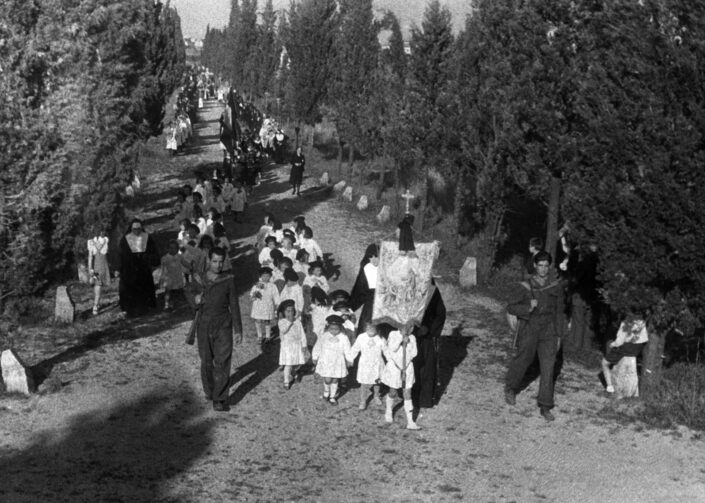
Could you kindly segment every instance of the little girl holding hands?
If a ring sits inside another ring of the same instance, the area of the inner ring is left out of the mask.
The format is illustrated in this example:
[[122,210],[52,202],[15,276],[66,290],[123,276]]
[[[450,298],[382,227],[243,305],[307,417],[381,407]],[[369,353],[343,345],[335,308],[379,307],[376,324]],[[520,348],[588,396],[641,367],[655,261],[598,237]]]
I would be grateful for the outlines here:
[[360,357],[357,369],[357,382],[360,383],[360,399],[359,410],[366,410],[369,392],[371,386],[374,403],[381,406],[382,402],[379,396],[379,384],[385,365],[383,358],[383,350],[386,342],[378,335],[376,325],[368,321],[365,327],[366,331],[358,335],[355,342],[352,346],[348,360],[353,362],[359,353]]
[[[400,331],[396,330],[390,333],[383,353],[387,361],[382,377],[382,382],[389,387],[389,392],[386,398],[386,407],[385,420],[388,424],[393,422],[393,405],[399,389],[404,402],[404,408],[407,418],[407,429],[414,430],[421,429],[413,420],[413,406],[411,398],[411,389],[415,381],[412,360],[417,354],[416,340],[414,335],[403,335]],[[404,351],[404,344],[407,345]]]
[[294,301],[290,299],[282,302],[279,307],[279,314],[284,316],[278,322],[279,335],[281,344],[280,345],[279,365],[284,367],[284,387],[289,390],[294,378],[294,374],[298,372],[300,366],[306,364],[308,350],[305,332],[299,318],[298,320]]
[[259,281],[255,284],[250,293],[252,301],[251,318],[254,320],[259,343],[271,341],[271,324],[275,317],[275,311],[276,307],[279,303],[279,294],[275,285],[270,282],[272,271],[269,267],[264,267],[259,270]]
[[333,405],[337,405],[338,380],[347,376],[348,361],[347,357],[350,353],[350,344],[348,339],[342,332],[343,319],[336,315],[326,317],[327,329],[318,339],[312,353],[312,358],[315,365],[315,371],[324,379],[324,390],[322,398]]

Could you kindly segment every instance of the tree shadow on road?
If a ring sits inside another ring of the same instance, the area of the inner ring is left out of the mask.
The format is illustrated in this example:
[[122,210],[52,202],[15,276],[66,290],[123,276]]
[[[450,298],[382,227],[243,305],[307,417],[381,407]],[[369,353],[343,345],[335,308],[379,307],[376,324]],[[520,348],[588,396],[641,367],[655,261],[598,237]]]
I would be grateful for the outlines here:
[[187,502],[193,499],[171,495],[169,481],[190,470],[200,457],[206,454],[212,440],[212,423],[199,420],[200,408],[194,405],[196,400],[189,392],[177,397],[151,394],[133,402],[108,410],[98,410],[75,417],[64,436],[58,439],[47,433],[39,434],[30,446],[18,452],[0,454],[0,472],[2,476],[0,487],[0,500],[10,502],[145,501]]

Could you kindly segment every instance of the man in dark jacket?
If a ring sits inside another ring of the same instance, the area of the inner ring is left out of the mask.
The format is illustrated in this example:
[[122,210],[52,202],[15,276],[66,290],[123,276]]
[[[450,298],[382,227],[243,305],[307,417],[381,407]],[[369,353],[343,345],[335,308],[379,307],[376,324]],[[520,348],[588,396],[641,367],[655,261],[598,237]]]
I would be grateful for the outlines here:
[[233,336],[239,345],[242,341],[242,324],[238,298],[235,288],[234,277],[230,274],[221,272],[227,254],[224,249],[216,247],[211,250],[208,269],[205,273],[197,275],[189,285],[189,289],[200,312],[197,319],[196,334],[201,365],[201,376],[203,389],[207,399],[213,401],[213,408],[217,411],[229,411],[229,383],[233,344]]
[[505,380],[505,401],[510,405],[515,405],[515,396],[520,390],[526,372],[534,360],[537,353],[540,365],[540,379],[538,399],[541,414],[548,422],[555,419],[551,411],[554,406],[554,366],[560,341],[559,336],[560,318],[563,314],[563,285],[559,282],[549,283],[551,256],[548,252],[542,251],[533,256],[536,272],[527,282],[523,282],[518,289],[514,299],[507,307],[507,311],[519,318],[519,329],[516,353],[510,363]]

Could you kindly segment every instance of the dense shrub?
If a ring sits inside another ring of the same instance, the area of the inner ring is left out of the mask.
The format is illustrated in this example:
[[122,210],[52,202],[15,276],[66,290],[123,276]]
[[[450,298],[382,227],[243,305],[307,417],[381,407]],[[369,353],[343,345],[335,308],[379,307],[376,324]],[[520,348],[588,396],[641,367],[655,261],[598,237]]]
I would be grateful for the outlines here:
[[662,379],[652,392],[645,398],[645,420],[658,426],[671,427],[677,425],[684,425],[696,430],[705,430],[705,365],[697,364],[678,363],[665,370]]
[[0,299],[38,294],[66,271],[72,260],[76,235],[115,225],[122,214],[121,192],[131,177],[138,145],[150,135],[161,132],[165,100],[180,82],[184,73],[185,54],[179,19],[175,11],[151,0],[80,0],[69,2],[58,0],[8,0],[0,14],[0,92],[4,104],[0,112],[0,233]]

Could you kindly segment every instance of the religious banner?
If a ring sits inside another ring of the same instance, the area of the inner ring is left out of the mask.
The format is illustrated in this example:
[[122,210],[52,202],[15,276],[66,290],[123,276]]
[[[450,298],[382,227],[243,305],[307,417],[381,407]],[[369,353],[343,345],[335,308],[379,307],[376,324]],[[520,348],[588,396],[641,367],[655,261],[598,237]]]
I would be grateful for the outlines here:
[[415,243],[415,252],[410,253],[399,250],[399,243],[395,241],[382,241],[380,248],[378,275],[372,317],[376,323],[388,323],[400,329],[411,324],[420,325],[426,308],[436,287],[432,283],[432,269],[435,261],[439,255],[440,245],[437,241],[430,243]]

